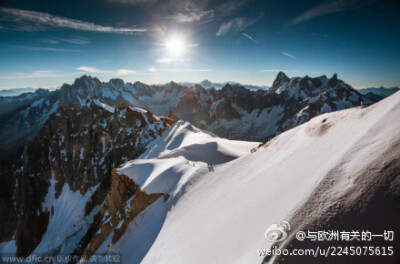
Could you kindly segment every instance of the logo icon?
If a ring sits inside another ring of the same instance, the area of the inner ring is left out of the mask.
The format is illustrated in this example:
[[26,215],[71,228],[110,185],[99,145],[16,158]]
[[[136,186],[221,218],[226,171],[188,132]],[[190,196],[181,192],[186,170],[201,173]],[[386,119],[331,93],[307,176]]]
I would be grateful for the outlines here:
[[277,224],[273,224],[267,228],[267,229],[264,235],[266,239],[267,240],[271,242],[276,242],[283,241],[287,236],[287,232],[290,231],[291,227],[289,223],[286,221],[281,221],[279,225]]

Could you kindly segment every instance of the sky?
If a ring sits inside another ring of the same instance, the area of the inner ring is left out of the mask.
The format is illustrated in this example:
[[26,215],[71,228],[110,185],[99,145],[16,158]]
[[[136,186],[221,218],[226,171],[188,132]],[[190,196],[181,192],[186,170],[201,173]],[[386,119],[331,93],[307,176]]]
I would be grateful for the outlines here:
[[30,87],[54,88],[66,83],[72,83],[74,79],[84,74],[97,77],[104,82],[117,77],[130,82],[140,81],[148,84],[162,84],[170,81],[181,82],[185,81],[198,82],[207,79],[216,82],[234,81],[244,84],[271,85],[279,71],[283,71],[290,77],[307,75],[313,77],[324,75],[329,77],[337,72],[339,78],[357,88],[383,86],[387,87],[400,86],[400,1],[396,0],[239,0],[214,1],[204,0],[74,0],[42,1],[0,0],[0,89]]

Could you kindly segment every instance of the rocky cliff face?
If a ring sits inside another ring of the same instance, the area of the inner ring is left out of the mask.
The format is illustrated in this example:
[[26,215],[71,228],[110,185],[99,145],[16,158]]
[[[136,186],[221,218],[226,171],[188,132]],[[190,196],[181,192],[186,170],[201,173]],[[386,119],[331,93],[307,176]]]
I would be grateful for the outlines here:
[[[26,256],[34,252],[70,253],[85,246],[81,241],[95,219],[96,215],[105,202],[112,183],[112,170],[125,161],[134,159],[146,150],[147,144],[156,138],[174,122],[168,118],[158,118],[148,111],[143,109],[124,106],[112,107],[101,103],[97,100],[88,99],[81,105],[60,106],[49,118],[36,137],[25,145],[21,155],[16,157],[8,166],[2,166],[4,186],[2,186],[10,197],[3,196],[0,205],[9,214],[2,214],[0,221],[1,225],[0,242],[13,240],[16,245],[18,256]],[[60,226],[65,230],[60,232]]]
[[95,230],[97,232],[93,235],[89,235],[88,238],[90,238],[88,244],[83,252],[74,252],[83,255],[83,259],[89,259],[102,245],[106,246],[110,242],[114,244],[118,241],[125,232],[133,219],[159,198],[168,199],[168,194],[156,193],[150,194],[144,193],[136,183],[126,176],[119,174],[114,170],[112,173],[112,182],[111,187],[106,197],[106,201],[96,216],[100,221],[96,221],[92,225],[90,232],[94,233]]

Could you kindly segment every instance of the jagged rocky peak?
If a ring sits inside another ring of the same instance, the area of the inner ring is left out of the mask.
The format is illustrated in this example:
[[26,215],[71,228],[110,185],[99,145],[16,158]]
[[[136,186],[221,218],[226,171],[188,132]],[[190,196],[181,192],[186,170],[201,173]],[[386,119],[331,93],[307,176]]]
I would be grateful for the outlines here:
[[90,88],[94,87],[99,86],[101,85],[101,81],[98,78],[86,75],[81,76],[81,77],[76,79],[73,85],[73,87],[78,88]]
[[173,81],[171,81],[170,84],[170,88],[173,89],[178,89],[182,87],[177,83]]
[[168,117],[171,121],[176,122],[181,119],[178,118],[180,117],[177,117],[175,113],[172,111],[170,111],[168,115]]
[[110,84],[115,87],[121,87],[125,85],[124,81],[122,79],[118,78],[114,78],[109,80],[109,84]]
[[72,85],[66,84],[63,85],[60,90],[60,104],[65,106],[71,104],[82,104],[87,97],[91,95],[92,96],[98,96],[102,87],[102,83],[98,78],[89,76],[88,75],[84,75],[76,79]]
[[277,76],[273,83],[273,86],[271,87],[277,87],[281,86],[284,82],[288,82],[290,80],[286,74],[284,72],[280,71]]
[[148,87],[148,85],[139,81],[135,81],[137,82],[134,82],[132,86],[139,88],[140,87]]
[[207,88],[206,88],[199,84],[195,84],[193,88],[198,92],[205,93],[207,92]]
[[329,79],[329,83],[328,83],[330,87],[333,87],[337,85],[338,83],[338,78],[336,73]]
[[244,87],[240,85],[235,84],[231,84],[227,83],[221,90],[221,94],[224,96],[236,96],[244,94],[248,94],[251,93],[250,90],[249,90]]
[[305,92],[302,96],[306,95],[312,97],[317,93],[321,93],[326,91],[327,89],[334,88],[345,90],[353,91],[352,87],[343,82],[344,81],[339,80],[336,73],[329,79],[324,75],[317,77],[312,78],[307,75],[303,77],[296,77],[288,78],[283,72],[279,72],[269,92],[270,93],[280,94],[284,92],[289,94],[291,97],[300,95],[300,93]]
[[234,93],[234,88],[231,84],[227,83],[220,91],[222,95],[227,96],[232,96]]
[[221,90],[220,90],[222,94],[231,93],[233,90],[233,86],[230,84],[228,83],[224,85]]
[[43,95],[48,94],[51,92],[47,89],[41,88],[39,88],[34,92],[34,94]]

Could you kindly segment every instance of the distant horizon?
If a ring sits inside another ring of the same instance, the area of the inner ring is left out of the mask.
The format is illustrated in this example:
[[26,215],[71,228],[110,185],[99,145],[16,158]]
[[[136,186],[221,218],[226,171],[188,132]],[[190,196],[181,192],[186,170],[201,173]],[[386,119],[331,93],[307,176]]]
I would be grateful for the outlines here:
[[[89,74],[84,73],[74,78],[69,82],[64,81],[57,85],[45,87],[46,86],[31,87],[33,86],[23,87],[12,87],[0,88],[0,90],[25,89],[47,89],[51,91],[59,89],[65,84],[72,84],[76,79],[80,78],[85,75],[95,78],[99,79],[101,82],[106,83],[113,79],[122,79],[126,83],[131,83],[140,82],[149,85],[164,85],[173,82],[181,84],[182,83],[194,83],[199,84],[204,81],[209,81],[212,83],[222,84],[231,83],[237,83],[243,86],[270,87],[272,86],[273,81],[269,84],[255,84],[229,80],[230,81],[214,81],[208,78],[204,79],[200,81],[190,81],[186,80],[182,81],[171,80],[163,83],[150,83],[138,80],[129,80],[124,78],[124,76],[118,76],[107,78],[102,78],[95,75]],[[379,86],[370,86],[360,87],[354,86],[350,83],[343,79],[338,75],[338,79],[340,79],[351,86],[355,89],[380,88],[390,89],[393,88],[399,88],[400,85],[390,86],[391,87],[381,85]],[[285,73],[289,78],[310,76],[308,77],[312,78],[316,78],[321,77],[325,75],[327,78],[331,78],[334,75],[330,76],[323,74],[314,76],[306,75],[308,74],[302,75],[290,75]],[[278,73],[276,71],[276,76]]]

